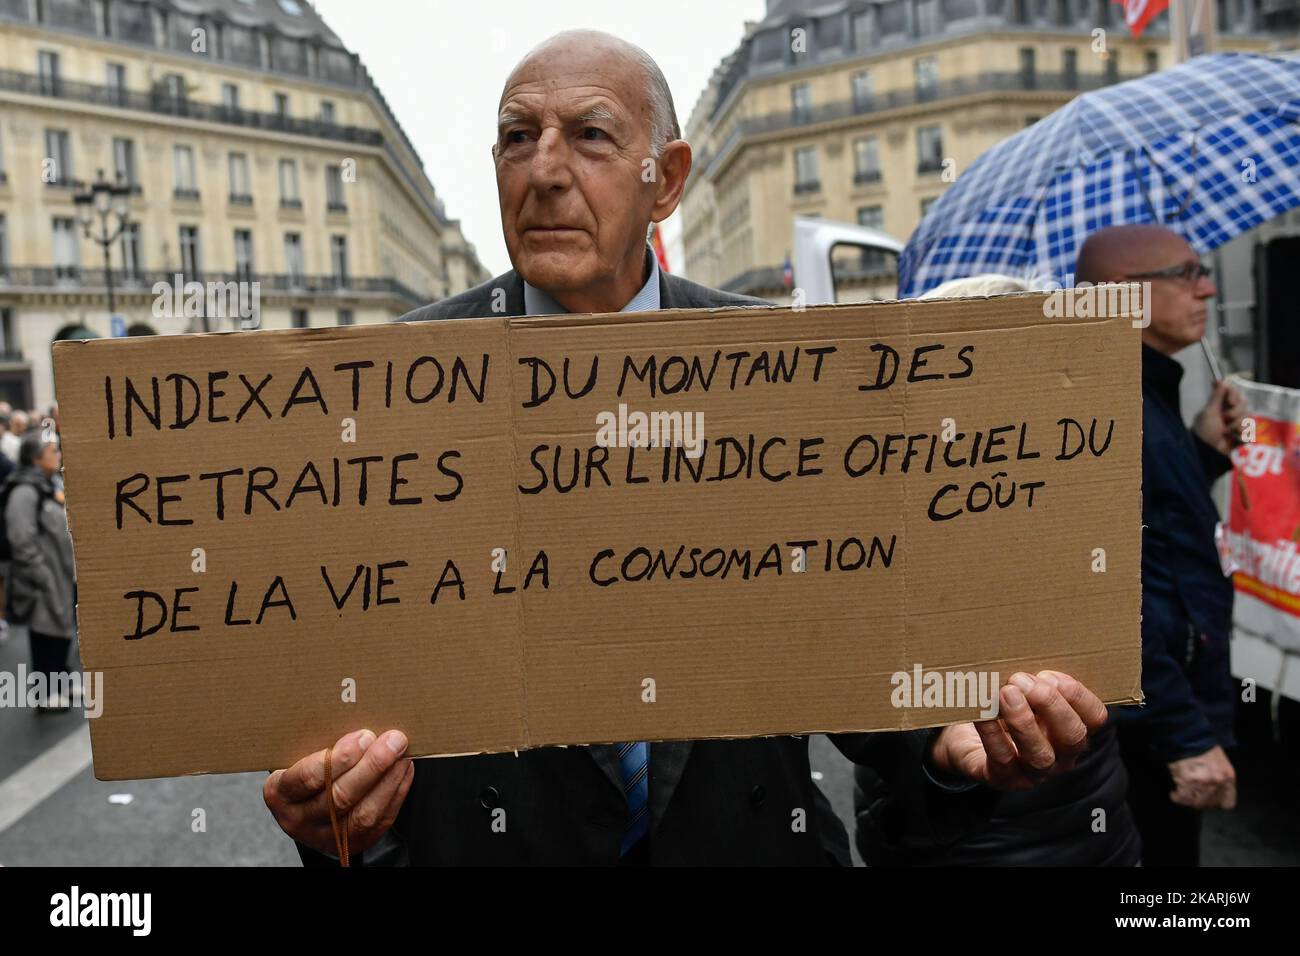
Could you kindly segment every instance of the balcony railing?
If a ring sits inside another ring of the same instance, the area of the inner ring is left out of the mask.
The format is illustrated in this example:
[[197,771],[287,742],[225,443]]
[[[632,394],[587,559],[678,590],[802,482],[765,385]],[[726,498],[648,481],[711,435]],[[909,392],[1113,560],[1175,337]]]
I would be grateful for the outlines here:
[[[431,297],[416,292],[391,277],[366,277],[327,275],[306,275],[203,272],[182,277],[185,282],[222,283],[260,282],[260,292],[314,297],[357,294],[374,296],[387,294],[407,302],[416,307],[432,301]],[[96,292],[105,289],[103,269],[74,266],[0,266],[0,293],[19,289]],[[157,282],[167,283],[169,287],[175,282],[177,271],[134,271],[113,270],[112,281],[117,294],[149,293]]]
[[301,119],[275,113],[264,113],[193,101],[185,97],[175,97],[162,88],[146,92],[62,79],[53,82],[47,77],[6,69],[0,71],[0,90],[47,97],[100,106],[115,107],[298,135],[376,146],[383,146],[384,138],[379,130],[339,125],[315,119]]
[[1104,74],[1036,73],[1031,76],[1018,72],[990,72],[947,80],[920,90],[915,87],[879,92],[868,99],[846,99],[795,112],[788,109],[740,120],[716,153],[704,152],[698,165],[711,178],[744,138],[871,115],[884,111],[972,95],[1005,92],[1054,92],[1070,94],[1103,87],[1137,75],[1111,77]]

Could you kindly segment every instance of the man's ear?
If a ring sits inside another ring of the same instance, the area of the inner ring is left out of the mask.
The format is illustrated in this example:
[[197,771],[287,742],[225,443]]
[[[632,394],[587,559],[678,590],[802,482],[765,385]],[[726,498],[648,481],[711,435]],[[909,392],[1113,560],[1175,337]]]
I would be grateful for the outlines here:
[[692,149],[686,141],[678,139],[666,144],[657,161],[658,176],[655,202],[652,208],[651,218],[652,222],[660,222],[668,218],[680,203],[686,182],[692,167]]

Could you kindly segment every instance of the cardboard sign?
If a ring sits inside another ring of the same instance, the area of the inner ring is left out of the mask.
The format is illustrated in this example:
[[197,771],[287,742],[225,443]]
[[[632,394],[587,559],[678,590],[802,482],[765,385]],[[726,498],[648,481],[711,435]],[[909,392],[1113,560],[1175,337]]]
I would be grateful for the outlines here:
[[1140,392],[1138,334],[1127,320],[1051,318],[1040,294],[986,300],[477,320],[56,343],[84,668],[103,674],[103,715],[91,723],[96,775],[103,779],[280,768],[358,728],[405,730],[412,755],[513,751],[546,745],[912,728],[975,718],[1014,670],[1064,669],[1111,702],[1139,700]]

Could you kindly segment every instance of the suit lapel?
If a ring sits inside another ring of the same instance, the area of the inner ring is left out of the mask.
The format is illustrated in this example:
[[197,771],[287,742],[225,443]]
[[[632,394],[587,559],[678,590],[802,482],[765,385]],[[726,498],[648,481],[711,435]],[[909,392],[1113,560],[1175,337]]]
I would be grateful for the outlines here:
[[[505,311],[503,315],[521,317],[525,315],[525,307],[523,281],[516,271],[511,270],[501,276],[498,281],[493,283],[493,290],[500,288],[505,289]],[[490,294],[486,304],[487,311],[483,314],[488,317],[503,314],[493,311],[492,295]]]
[[652,820],[651,833],[656,830],[668,806],[683,773],[693,745],[693,740],[650,743],[650,790],[649,794]]
[[589,745],[586,749],[610,781],[616,788],[621,795],[624,791],[624,787],[621,768],[618,756],[618,746],[614,744],[600,744],[596,745]]

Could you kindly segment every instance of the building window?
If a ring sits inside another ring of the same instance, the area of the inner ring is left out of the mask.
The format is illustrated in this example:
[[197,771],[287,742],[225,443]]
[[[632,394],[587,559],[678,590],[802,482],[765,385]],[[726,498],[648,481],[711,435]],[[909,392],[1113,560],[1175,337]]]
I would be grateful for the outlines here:
[[250,28],[228,23],[223,31],[223,51],[226,57],[234,62],[249,66],[261,66],[261,54],[256,32]]
[[201,265],[198,230],[197,226],[183,226],[179,226],[179,240],[182,272],[187,280],[199,277]]
[[327,100],[322,100],[320,116],[322,122],[333,125],[336,121],[336,111],[334,102]]
[[106,65],[106,84],[111,102],[120,105],[126,104],[127,96],[126,69],[124,64],[109,61]]
[[0,276],[7,275],[8,263],[7,232],[6,218],[4,214],[0,213]]
[[232,204],[250,205],[252,201],[248,162],[246,154],[233,152],[228,155],[229,175],[229,199]]
[[800,147],[794,151],[795,183],[794,188],[796,193],[806,193],[815,192],[820,189],[817,156],[817,146]]
[[123,273],[126,277],[134,279],[140,277],[142,269],[141,264],[139,223],[126,223],[123,228],[121,236],[121,254],[123,266]]
[[917,128],[918,172],[923,174],[941,171],[944,158],[942,128],[936,125]]
[[[22,353],[15,325],[13,310],[9,308],[2,308],[0,312],[0,352],[11,361],[22,361]],[[14,403],[10,404],[21,404],[25,405],[28,403]]]
[[115,2],[109,6],[109,19],[111,35],[118,40],[154,46],[154,24],[150,7],[143,4]]
[[1078,54],[1076,49],[1064,49],[1062,60],[1064,85],[1068,89],[1078,89]]
[[288,97],[285,93],[274,93],[274,111],[276,116],[282,119],[287,118],[289,115]]
[[279,164],[279,181],[281,206],[285,208],[300,209],[302,204],[299,192],[298,169],[296,161],[289,159],[280,159]]
[[1024,47],[1019,50],[1020,81],[1022,89],[1033,89],[1036,85],[1036,53],[1032,47]]
[[251,231],[246,229],[236,229],[234,233],[234,252],[236,273],[239,281],[250,281],[253,271],[253,248]]
[[330,240],[331,260],[332,273],[337,285],[346,287],[348,280],[348,260],[346,235],[332,235]]
[[907,7],[906,0],[890,0],[877,6],[877,27],[879,35],[886,36],[902,33],[907,29]]
[[174,145],[173,150],[174,182],[174,195],[176,199],[197,200],[199,196],[196,179],[193,152],[190,146],[183,145]]
[[807,83],[799,83],[791,86],[792,115],[794,122],[808,122],[811,118],[811,92]]
[[338,309],[338,326],[351,326],[355,324],[355,317],[352,309],[344,308]]
[[938,93],[938,65],[936,57],[931,56],[918,59],[914,62],[915,89],[918,98],[923,100],[933,98]]
[[347,207],[344,197],[342,170],[341,166],[331,165],[326,165],[325,170],[327,209],[331,212],[346,212]]
[[77,237],[75,220],[69,217],[54,217],[52,222],[53,230],[53,251],[54,269],[56,278],[76,278],[79,271],[79,245]]
[[861,183],[875,182],[880,180],[881,176],[880,158],[878,138],[875,134],[856,138],[853,143],[854,159],[854,183]]
[[292,286],[299,286],[302,282],[304,271],[304,260],[301,234],[293,232],[285,233],[284,242],[286,274]]
[[46,180],[50,185],[68,186],[72,184],[73,169],[71,160],[69,136],[67,130],[47,129],[45,133],[46,160],[49,165]]
[[137,170],[136,166],[133,140],[122,138],[113,138],[113,151],[114,173],[115,177],[120,183],[134,187],[138,185]]
[[1120,51],[1116,46],[1111,46],[1108,51],[1105,62],[1105,76],[1107,84],[1112,84],[1118,82],[1119,78],[1119,67]]
[[859,225],[878,230],[883,230],[883,207],[879,205],[868,206],[860,207],[857,212],[857,220]]
[[[857,214],[858,225],[884,232],[883,207],[879,205],[859,207]],[[860,267],[865,272],[881,272],[886,270],[886,259],[883,249],[863,249],[860,258]]]
[[221,88],[222,90],[222,105],[228,114],[237,114],[240,108],[239,88],[234,83],[223,83]]
[[60,59],[59,54],[51,51],[41,50],[38,54],[38,71],[40,91],[43,95],[56,96],[60,94]]
[[852,32],[855,51],[861,51],[869,49],[872,45],[871,18],[867,12],[853,14],[852,21]]
[[1159,68],[1159,54],[1157,50],[1152,49],[1145,52],[1145,70],[1147,74],[1158,72]]
[[296,329],[303,329],[310,328],[308,309],[298,308],[291,309],[291,319],[292,327]]
[[169,99],[178,106],[184,104],[187,98],[187,89],[183,76],[177,73],[169,73],[164,78],[164,88]]
[[852,94],[855,111],[865,111],[871,109],[874,101],[874,86],[871,73],[867,71],[860,71],[853,74],[852,79]]

